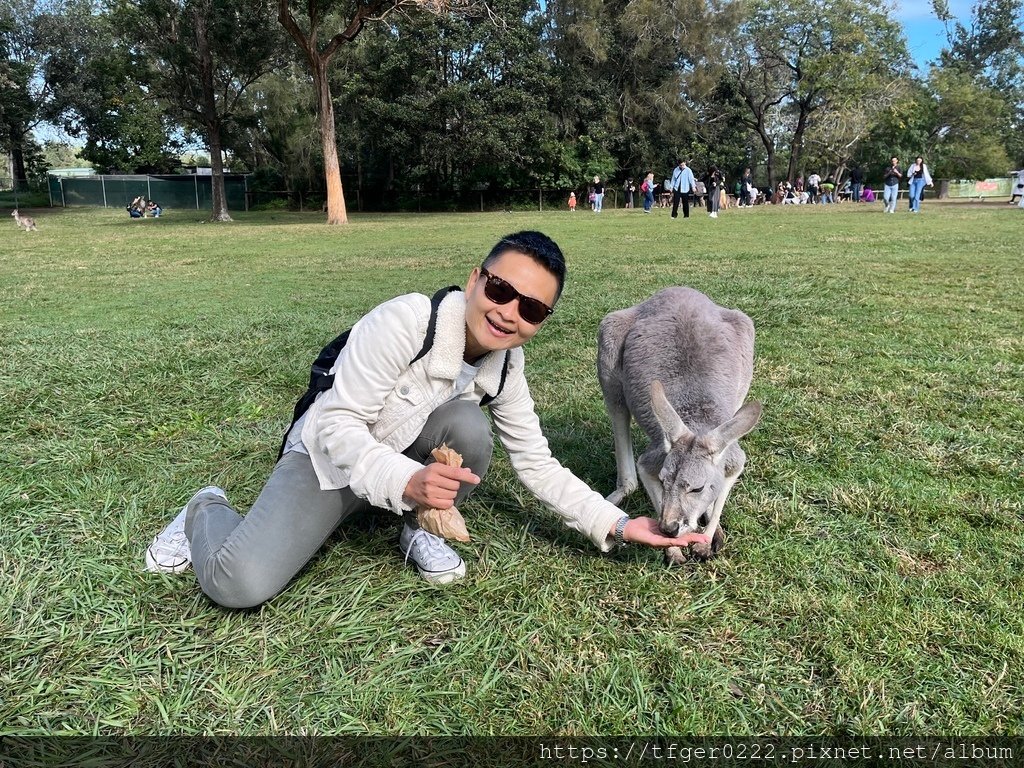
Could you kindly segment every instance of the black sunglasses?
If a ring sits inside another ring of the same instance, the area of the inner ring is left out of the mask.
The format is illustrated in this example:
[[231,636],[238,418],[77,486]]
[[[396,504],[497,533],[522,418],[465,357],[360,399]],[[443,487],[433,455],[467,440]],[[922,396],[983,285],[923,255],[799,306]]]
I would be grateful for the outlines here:
[[519,313],[523,320],[534,325],[542,323],[555,310],[537,299],[519,293],[514,286],[503,279],[492,274],[482,267],[479,272],[485,278],[484,291],[486,297],[494,303],[504,305],[515,299],[519,300]]

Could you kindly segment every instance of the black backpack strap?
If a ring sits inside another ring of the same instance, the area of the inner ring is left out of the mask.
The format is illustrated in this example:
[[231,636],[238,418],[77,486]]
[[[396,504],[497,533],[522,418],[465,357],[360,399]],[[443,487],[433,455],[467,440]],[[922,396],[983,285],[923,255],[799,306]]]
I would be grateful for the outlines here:
[[347,343],[351,329],[347,329],[323,348],[311,367],[309,383],[307,389],[295,405],[291,422],[283,437],[278,456],[278,461],[283,455],[288,435],[295,424],[313,403],[318,395],[332,387],[335,377],[330,371],[341,350]]
[[510,352],[506,352],[505,355],[498,389],[494,396],[486,395],[481,399],[480,406],[482,407],[487,406],[500,395],[504,387],[506,381],[509,365]]
[[[295,405],[291,422],[284,435],[278,457],[278,461],[282,457],[287,443],[287,438],[295,424],[309,408],[320,394],[332,388],[336,377],[331,370],[346,345],[352,329],[347,329],[322,349],[311,367],[308,388]],[[416,356],[410,361],[410,365],[420,359],[429,352],[432,347],[436,331],[437,314],[441,302],[450,292],[462,290],[457,286],[450,286],[436,292],[431,299],[431,311],[424,343]],[[502,384],[505,380],[503,371]]]
[[450,292],[462,290],[457,286],[448,286],[450,287],[439,289],[431,299],[431,312],[425,338],[422,346],[418,354],[410,361],[410,365],[425,356],[432,348],[436,331],[437,314],[441,302]]

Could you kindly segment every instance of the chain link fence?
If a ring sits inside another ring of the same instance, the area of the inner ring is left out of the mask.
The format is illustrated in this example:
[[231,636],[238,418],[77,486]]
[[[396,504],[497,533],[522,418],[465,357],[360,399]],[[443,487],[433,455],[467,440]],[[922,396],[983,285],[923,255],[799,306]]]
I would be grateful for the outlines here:
[[45,185],[31,180],[0,177],[0,209],[29,208],[46,207],[49,203],[48,196]]
[[[140,175],[48,176],[43,184],[0,178],[0,207],[71,207],[82,206],[125,208],[138,196],[158,202],[164,209],[210,210],[212,206],[211,176],[199,174],[183,175]],[[528,188],[476,188],[459,190],[431,190],[414,186],[389,189],[380,184],[360,186],[358,177],[342,179],[347,209],[351,212],[414,212],[431,213],[569,210],[569,194],[575,193],[577,210],[590,210],[589,187],[582,185],[574,189]],[[229,210],[238,211],[275,209],[319,212],[325,208],[326,195],[322,189],[274,189],[254,182],[251,174],[225,174],[225,188]],[[603,209],[625,208],[630,197],[635,208],[643,204],[639,192],[629,195],[619,186],[608,185],[604,194]]]
[[[51,205],[56,207],[87,206],[114,208],[125,208],[138,196],[158,202],[164,209],[212,210],[212,175],[103,175],[79,177],[67,177],[49,176],[48,191]],[[224,178],[228,209],[248,211],[247,175],[226,174]]]

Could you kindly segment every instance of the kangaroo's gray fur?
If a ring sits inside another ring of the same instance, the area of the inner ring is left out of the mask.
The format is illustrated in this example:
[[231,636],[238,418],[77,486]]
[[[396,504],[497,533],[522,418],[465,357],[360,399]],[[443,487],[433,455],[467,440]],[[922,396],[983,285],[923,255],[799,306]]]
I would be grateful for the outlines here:
[[[744,468],[745,454],[736,441],[756,426],[761,414],[760,402],[744,403],[753,375],[754,325],[742,311],[720,307],[699,291],[684,286],[664,289],[641,304],[607,314],[600,324],[598,339],[598,374],[613,430],[618,487],[607,499],[617,505],[638,486],[638,473],[657,513],[662,531],[671,536],[697,530],[704,523],[704,533],[720,544],[719,518],[732,486]],[[635,465],[630,430],[630,418],[635,418],[651,441]],[[701,557],[711,556],[711,545],[693,545],[693,552]],[[679,547],[667,550],[668,560],[678,562],[685,558]]]
[[14,209],[11,214],[19,228],[24,227],[26,232],[29,231],[37,231],[37,228],[35,220],[29,217],[21,216],[18,209]]

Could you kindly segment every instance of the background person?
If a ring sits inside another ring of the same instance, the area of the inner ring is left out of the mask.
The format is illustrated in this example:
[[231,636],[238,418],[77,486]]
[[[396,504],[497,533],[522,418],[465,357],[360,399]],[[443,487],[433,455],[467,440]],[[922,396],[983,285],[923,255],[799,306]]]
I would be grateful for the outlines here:
[[820,183],[820,202],[823,204],[831,204],[837,202],[835,194],[835,184],[831,175],[830,174],[825,181]]
[[924,186],[933,187],[932,179],[922,156],[917,156],[914,162],[907,170],[907,177],[909,188],[909,210],[914,213],[919,212]]
[[860,202],[862,189],[863,189],[864,177],[863,171],[859,165],[855,165],[851,171],[849,179],[850,184],[851,198],[852,202]]
[[1016,198],[1019,197],[1024,201],[1024,169],[1019,169],[1021,170],[1012,171],[1010,175],[1015,177],[1011,182],[1011,198],[1009,202],[1010,206],[1014,204]]
[[[480,408],[487,401],[495,430],[521,482],[569,526],[605,552],[627,540],[659,548],[709,541],[706,536],[691,533],[674,539],[662,535],[654,518],[629,518],[554,459],[541,429],[524,371],[523,345],[538,333],[553,311],[564,286],[565,262],[558,245],[540,232],[519,232],[501,239],[468,278],[464,292],[453,288],[434,297],[411,293],[382,303],[356,323],[332,368],[332,387],[320,393],[287,432],[281,456],[247,516],[237,514],[222,489],[211,486],[198,491],[169,525],[156,536],[146,553],[147,570],[178,572],[193,564],[202,592],[223,607],[254,607],[280,593],[342,522],[356,510],[374,508],[405,517],[398,548],[426,580],[443,585],[464,577],[466,567],[460,556],[439,537],[419,528],[414,510],[424,507],[445,509],[464,500],[486,474],[493,449],[492,426]],[[431,450],[444,443],[464,456],[463,468],[430,462]],[[428,353],[424,345],[430,324],[436,332]]]
[[903,175],[898,167],[899,158],[893,155],[890,159],[890,164],[883,173],[883,189],[884,213],[895,213],[900,181]]
[[753,198],[751,194],[754,187],[751,169],[746,167],[741,180],[740,201],[740,207],[750,207],[753,203]]
[[[808,194],[808,201],[812,204],[818,204],[819,198],[821,179],[820,175],[815,172],[809,175],[807,179],[807,185],[806,190]],[[797,192],[803,191],[798,177]]]
[[595,213],[600,213],[602,210],[602,206],[604,194],[604,186],[599,176],[595,176],[593,180],[593,209]]
[[692,171],[687,165],[686,160],[680,159],[672,175],[670,182],[673,200],[671,216],[673,219],[677,218],[679,203],[682,202],[684,219],[689,217],[689,197],[695,186],[695,178]]
[[658,185],[654,180],[654,172],[649,172],[646,176],[644,181],[641,186],[641,190],[644,196],[644,212],[649,214],[653,206],[655,198],[655,190]]
[[716,166],[712,165],[709,171],[706,180],[706,185],[708,190],[707,205],[708,214],[710,218],[718,218],[718,213],[720,206],[720,194],[722,190],[723,180],[722,174]]

